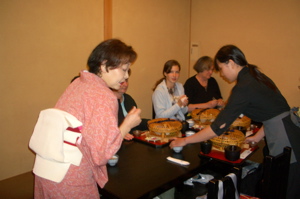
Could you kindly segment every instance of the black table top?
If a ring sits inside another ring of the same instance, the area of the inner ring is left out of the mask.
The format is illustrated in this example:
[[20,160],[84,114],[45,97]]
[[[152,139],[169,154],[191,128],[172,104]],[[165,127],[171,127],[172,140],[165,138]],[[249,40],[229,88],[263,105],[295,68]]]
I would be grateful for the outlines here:
[[[184,181],[193,176],[201,171],[202,165],[201,160],[198,155],[200,150],[200,146],[198,143],[186,145],[180,153],[176,153],[167,146],[166,147],[158,148],[152,147],[143,143],[132,141],[124,141],[120,149],[117,154],[119,155],[119,161],[116,166],[111,166],[107,165],[109,180],[103,189],[99,189],[99,192],[106,198],[120,198],[124,199],[133,198],[152,198],[162,193],[171,188],[180,184]],[[187,166],[182,166],[169,161],[165,158],[169,156],[188,161],[191,164]]]

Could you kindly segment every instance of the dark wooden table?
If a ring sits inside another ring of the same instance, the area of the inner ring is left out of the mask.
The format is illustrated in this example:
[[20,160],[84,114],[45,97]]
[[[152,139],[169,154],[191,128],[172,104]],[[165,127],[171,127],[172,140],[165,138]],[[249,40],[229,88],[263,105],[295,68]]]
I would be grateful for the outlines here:
[[[104,189],[99,189],[100,194],[106,198],[118,198],[122,199],[137,198],[152,198],[166,191],[171,188],[181,184],[184,181],[198,173],[205,167],[198,155],[200,151],[200,144],[190,144],[184,147],[181,153],[176,153],[167,146],[161,148],[157,148],[135,141],[124,141],[120,149],[117,154],[119,155],[119,161],[116,166],[107,166],[109,179],[108,183],[105,185]],[[182,166],[169,161],[165,158],[169,156],[173,157],[191,162],[189,166]]]

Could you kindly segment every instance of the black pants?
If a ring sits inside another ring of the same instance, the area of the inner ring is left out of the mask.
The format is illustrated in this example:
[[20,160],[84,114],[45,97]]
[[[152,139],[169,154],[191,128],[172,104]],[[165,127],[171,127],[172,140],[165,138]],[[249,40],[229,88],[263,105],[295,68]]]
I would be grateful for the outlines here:
[[299,199],[300,197],[300,162],[295,162],[290,165],[289,176],[287,192],[286,199]]

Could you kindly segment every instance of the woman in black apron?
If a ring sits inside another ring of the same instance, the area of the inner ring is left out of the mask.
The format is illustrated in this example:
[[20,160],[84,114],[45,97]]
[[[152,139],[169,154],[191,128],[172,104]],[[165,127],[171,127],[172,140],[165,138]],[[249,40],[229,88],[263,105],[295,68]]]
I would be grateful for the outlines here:
[[253,137],[246,139],[246,142],[254,141],[258,142],[265,136],[269,150],[269,154],[273,156],[280,154],[285,146],[290,146],[292,150],[287,198],[291,199],[296,198],[300,198],[299,188],[300,182],[300,129],[291,121],[290,108],[286,100],[282,95],[272,80],[258,70],[257,66],[248,63],[242,51],[234,45],[226,45],[217,52],[215,59],[215,69],[220,72],[222,76],[230,82],[237,82],[233,88],[227,104],[212,124],[194,135],[185,138],[177,139],[170,144],[171,148],[178,146],[183,146],[187,144],[204,141],[220,135],[225,132],[239,115],[243,114],[255,121],[264,123],[262,127]]

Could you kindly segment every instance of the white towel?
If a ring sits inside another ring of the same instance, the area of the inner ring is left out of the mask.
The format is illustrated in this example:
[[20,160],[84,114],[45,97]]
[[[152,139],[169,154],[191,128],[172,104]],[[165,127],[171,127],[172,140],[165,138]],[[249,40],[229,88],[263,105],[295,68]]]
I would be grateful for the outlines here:
[[36,158],[33,170],[34,173],[39,176],[55,182],[61,182],[66,174],[71,164],[79,166],[82,158],[82,154],[76,146],[76,142],[81,136],[81,132],[75,132],[67,130],[68,127],[75,128],[81,128],[82,124],[77,118],[67,112],[56,109],[47,109],[40,112],[40,114],[29,143],[29,147],[36,153]]
[[[239,199],[240,198],[239,195],[237,188],[237,178],[235,174],[233,173],[231,173],[225,176],[225,177],[227,176],[231,178],[233,182],[235,189],[235,199]],[[219,187],[218,195],[218,199],[223,199],[223,181],[221,180],[219,180],[218,189]]]

